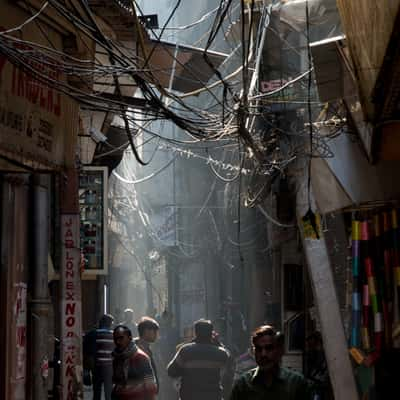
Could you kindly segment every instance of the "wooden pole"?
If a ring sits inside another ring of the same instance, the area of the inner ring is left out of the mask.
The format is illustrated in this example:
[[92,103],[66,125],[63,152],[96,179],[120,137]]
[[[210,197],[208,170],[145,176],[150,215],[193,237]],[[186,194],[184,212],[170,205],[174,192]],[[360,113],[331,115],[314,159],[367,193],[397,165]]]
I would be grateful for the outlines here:
[[[322,231],[319,239],[308,237],[304,229],[302,217],[306,214],[309,207],[307,177],[299,178],[300,188],[297,195],[297,211],[298,221],[303,247],[307,262],[309,275],[312,285],[314,297],[319,315],[325,353],[330,377],[333,389],[335,400],[359,400],[354,374],[350,359],[336,291],[332,268],[329,257],[327,246]],[[312,193],[310,195],[312,199]]]

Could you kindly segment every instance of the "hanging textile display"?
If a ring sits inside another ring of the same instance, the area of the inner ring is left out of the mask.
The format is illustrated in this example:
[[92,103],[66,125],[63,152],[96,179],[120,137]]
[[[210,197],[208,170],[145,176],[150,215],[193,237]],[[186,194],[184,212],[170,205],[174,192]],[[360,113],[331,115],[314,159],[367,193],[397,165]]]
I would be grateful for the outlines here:
[[396,290],[397,304],[397,315],[400,315],[400,300],[399,302],[400,296],[400,237],[398,217],[398,211],[394,208],[392,211],[392,224],[393,246],[393,255],[392,259],[393,273],[395,286]]
[[393,347],[393,333],[398,330],[396,323],[400,312],[400,225],[398,220],[399,214],[397,209],[383,211],[373,214],[367,214],[353,215],[352,222],[352,277],[353,281],[352,300],[352,327],[349,340],[352,355],[358,364],[364,363],[371,366],[380,356],[383,350]]
[[[381,352],[382,348],[383,326],[383,322],[381,310],[380,295],[377,290],[376,262],[373,256],[373,247],[369,241],[364,261],[365,271],[365,275],[368,289],[370,309],[368,310],[372,315],[371,322],[368,326],[372,328],[372,332],[374,347],[375,352]],[[367,234],[367,241],[371,240],[369,228],[366,234]]]
[[370,293],[368,283],[368,277],[367,277],[365,261],[368,259],[369,247],[369,230],[368,221],[361,221],[361,233],[360,250],[362,263],[362,267],[359,273],[361,277],[362,291],[362,314],[361,335],[361,339],[362,345],[365,350],[370,350],[371,346],[370,341],[370,330],[371,322],[370,318],[371,308]]
[[383,246],[384,268],[384,274],[386,301],[385,323],[387,330],[385,333],[386,341],[386,345],[390,346],[392,341],[390,332],[392,324],[393,318],[393,286],[391,261],[392,245],[391,225],[389,212],[383,212]]
[[361,287],[359,278],[360,248],[360,222],[356,220],[352,220],[352,276],[353,280],[352,303],[352,326],[350,343],[352,347],[358,348],[360,345],[360,336],[361,314]]
[[384,248],[384,240],[382,226],[382,215],[376,214],[373,218],[375,250],[375,255],[374,259],[375,263],[375,272],[376,276],[375,285],[377,294],[376,299],[377,303],[375,313],[377,320],[377,324],[382,326],[379,331],[379,350],[381,350],[383,340],[388,347],[389,343],[389,335],[387,335],[390,331],[388,312],[388,300],[386,294],[387,292],[385,288],[385,266],[383,250]]

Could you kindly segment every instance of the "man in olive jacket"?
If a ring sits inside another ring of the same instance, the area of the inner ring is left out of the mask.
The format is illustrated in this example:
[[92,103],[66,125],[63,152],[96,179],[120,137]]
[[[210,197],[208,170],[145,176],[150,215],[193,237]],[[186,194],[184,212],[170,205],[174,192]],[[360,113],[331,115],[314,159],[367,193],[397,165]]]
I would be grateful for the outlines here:
[[258,367],[249,371],[236,381],[233,388],[230,400],[310,400],[310,395],[306,382],[302,375],[291,370],[281,367],[280,363],[284,348],[284,338],[282,334],[269,325],[265,325],[256,329],[252,336],[252,340],[255,358]]

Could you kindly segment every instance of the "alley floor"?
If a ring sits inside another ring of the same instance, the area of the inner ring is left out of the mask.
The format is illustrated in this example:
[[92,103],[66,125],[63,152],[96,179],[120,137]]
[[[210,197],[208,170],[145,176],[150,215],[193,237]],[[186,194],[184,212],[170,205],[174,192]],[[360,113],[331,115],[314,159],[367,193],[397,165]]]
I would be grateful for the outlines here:
[[[93,396],[93,391],[91,386],[84,386],[84,400],[92,400]],[[102,400],[104,400],[104,393],[102,393]]]

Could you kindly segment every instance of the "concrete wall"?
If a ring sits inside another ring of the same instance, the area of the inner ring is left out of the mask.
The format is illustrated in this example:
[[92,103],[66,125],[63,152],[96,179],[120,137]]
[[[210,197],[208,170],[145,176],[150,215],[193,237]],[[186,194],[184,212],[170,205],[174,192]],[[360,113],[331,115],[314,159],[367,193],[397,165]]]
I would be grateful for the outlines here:
[[355,67],[356,74],[359,80],[362,101],[366,107],[367,114],[371,118],[373,114],[373,106],[371,97],[383,62],[386,51],[394,26],[395,19],[399,11],[400,4],[400,0],[359,0],[355,1],[341,0],[337,0],[337,4],[341,15],[343,27],[351,50],[352,60]]

